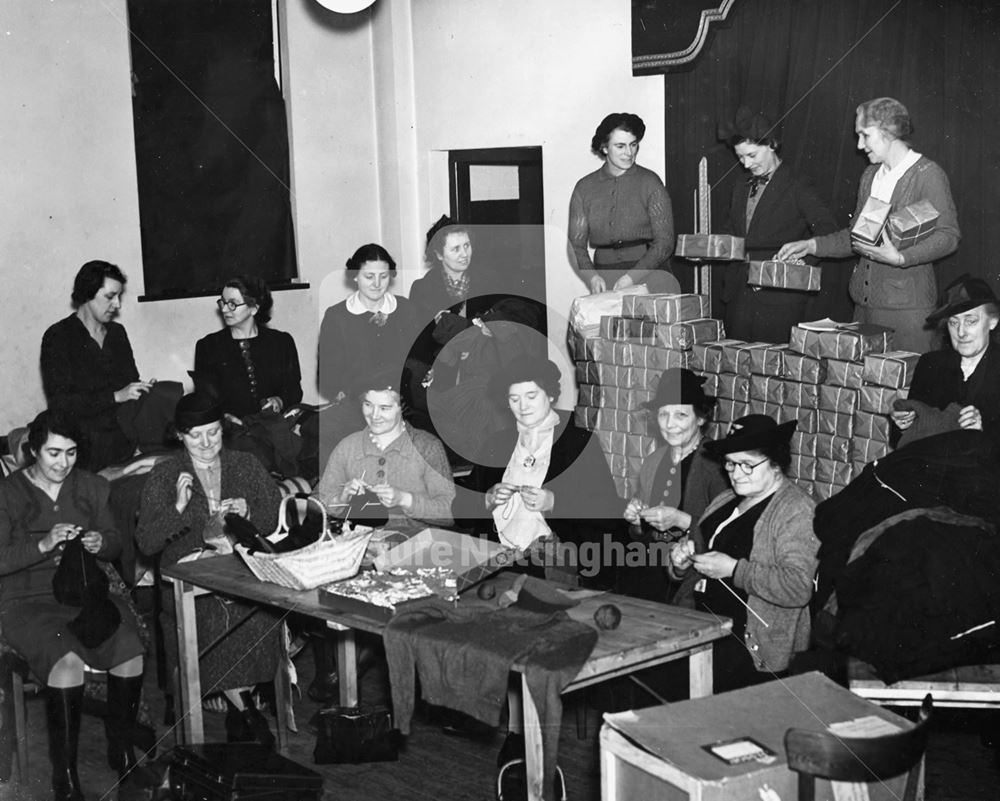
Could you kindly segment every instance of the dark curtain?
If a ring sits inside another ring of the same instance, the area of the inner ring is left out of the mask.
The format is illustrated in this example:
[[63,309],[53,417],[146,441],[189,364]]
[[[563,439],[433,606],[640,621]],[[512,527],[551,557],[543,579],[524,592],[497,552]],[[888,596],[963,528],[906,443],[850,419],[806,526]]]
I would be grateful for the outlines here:
[[[856,147],[853,112],[859,103],[878,96],[893,96],[908,106],[914,125],[913,148],[940,164],[949,176],[963,236],[958,253],[938,264],[940,287],[964,271],[984,277],[1000,291],[1000,227],[993,222],[991,210],[1000,206],[1000,143],[991,125],[999,119],[1000,96],[994,91],[1000,72],[1000,4],[978,0],[737,0],[726,21],[715,23],[706,48],[687,70],[665,74],[666,184],[673,198],[677,231],[694,231],[693,194],[696,187],[698,159],[707,156],[713,192],[713,220],[721,223],[732,186],[746,178],[729,149],[716,140],[717,122],[731,118],[743,103],[781,122],[782,158],[811,178],[840,223],[847,225],[855,204],[858,180],[868,160]],[[810,315],[847,319],[851,309],[846,287],[853,260],[844,260],[824,270],[824,287]],[[670,14],[670,3],[658,2],[657,13]],[[676,266],[683,279],[688,279],[689,269],[682,264]]]
[[289,153],[284,102],[275,79],[270,0],[131,0],[128,4],[132,43],[134,97],[133,102],[141,230],[146,298],[189,296],[217,292],[226,279],[241,273],[257,275],[272,284],[287,283],[297,275],[289,191]]

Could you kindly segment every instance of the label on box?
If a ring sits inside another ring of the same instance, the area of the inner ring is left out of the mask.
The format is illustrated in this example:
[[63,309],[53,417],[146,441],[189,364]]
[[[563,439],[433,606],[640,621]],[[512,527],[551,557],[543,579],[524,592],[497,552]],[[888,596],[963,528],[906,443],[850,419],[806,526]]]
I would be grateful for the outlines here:
[[801,291],[818,292],[821,287],[821,267],[802,262],[796,262],[768,260],[766,261],[750,261],[748,273],[748,285],[771,288]]
[[683,322],[654,324],[655,332],[655,343],[663,347],[676,350],[689,350],[696,343],[710,342],[719,340],[724,337],[724,330],[721,320],[707,318]]
[[723,741],[702,746],[707,752],[729,765],[737,765],[752,761],[764,764],[771,764],[776,761],[778,755],[751,737],[741,737],[735,739]]
[[856,411],[858,403],[859,390],[857,389],[833,385],[820,385],[818,399],[818,407],[820,411],[830,411],[850,415]]
[[683,294],[666,293],[661,294],[626,296],[622,302],[622,316],[643,319],[658,323],[673,323],[704,319],[710,316],[708,296],[699,294]]
[[897,388],[909,387],[920,355],[916,353],[905,351],[891,351],[880,354],[869,354],[865,356],[864,361],[863,380],[867,383],[886,387]]
[[743,238],[729,235],[717,234],[680,234],[676,238],[674,255],[685,258],[692,258],[714,260],[728,260],[741,261],[745,260],[745,242]]

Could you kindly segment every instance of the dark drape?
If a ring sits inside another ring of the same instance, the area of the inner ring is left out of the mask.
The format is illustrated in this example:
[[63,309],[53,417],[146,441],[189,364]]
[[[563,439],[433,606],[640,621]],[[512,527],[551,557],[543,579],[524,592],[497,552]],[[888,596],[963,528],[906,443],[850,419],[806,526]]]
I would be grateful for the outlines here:
[[[694,231],[692,194],[697,185],[697,160],[707,156],[713,192],[713,220],[721,222],[733,183],[745,179],[730,150],[716,140],[716,123],[733,117],[738,106],[746,104],[776,120],[782,117],[783,159],[812,178],[839,222],[846,226],[855,204],[859,177],[868,161],[856,147],[853,112],[859,103],[878,96],[893,96],[908,106],[915,128],[913,147],[941,165],[949,177],[963,235],[958,253],[938,264],[940,286],[965,271],[984,277],[1000,290],[1000,226],[991,218],[1000,204],[1000,143],[992,124],[1000,119],[1000,98],[994,88],[1000,75],[1000,6],[988,0],[737,0],[726,20],[713,24],[713,33],[699,58],[683,70],[665,74],[666,184],[672,195],[678,232]],[[810,314],[846,319],[851,312],[846,288],[852,260],[845,260],[824,271],[824,287]],[[669,14],[671,3],[658,2],[658,13]]]
[[289,153],[284,102],[276,81],[270,0],[130,0],[128,5],[132,42],[134,100],[133,105],[146,298],[195,295],[218,291],[226,279],[241,273],[257,275],[272,284],[286,282],[296,276],[289,184]]

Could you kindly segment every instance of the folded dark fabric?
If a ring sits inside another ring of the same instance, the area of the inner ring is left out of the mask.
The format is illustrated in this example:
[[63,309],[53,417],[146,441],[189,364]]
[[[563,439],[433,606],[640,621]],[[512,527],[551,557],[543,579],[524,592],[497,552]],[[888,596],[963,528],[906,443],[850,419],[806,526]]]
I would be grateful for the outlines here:
[[901,448],[911,443],[929,436],[959,430],[959,413],[961,409],[960,405],[956,403],[951,403],[944,409],[939,409],[919,400],[898,398],[893,401],[893,408],[897,411],[916,411],[916,417],[912,425],[902,433],[896,447]]
[[142,451],[161,449],[165,445],[167,425],[173,420],[176,405],[184,393],[183,386],[180,382],[170,381],[158,381],[144,394],[137,399],[124,402],[117,407],[117,420],[121,429],[131,443]]

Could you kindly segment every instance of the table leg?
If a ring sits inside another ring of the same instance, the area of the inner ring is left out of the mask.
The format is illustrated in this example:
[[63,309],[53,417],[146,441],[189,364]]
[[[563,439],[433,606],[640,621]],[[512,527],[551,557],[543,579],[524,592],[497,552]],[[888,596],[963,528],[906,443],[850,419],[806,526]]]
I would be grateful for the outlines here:
[[287,735],[289,724],[289,707],[291,703],[291,692],[289,678],[289,659],[287,647],[287,638],[288,634],[286,624],[283,623],[280,628],[279,643],[279,662],[274,684],[275,696],[275,709],[277,750],[282,753],[287,745]]
[[525,744],[525,767],[527,783],[527,795],[528,801],[543,801],[543,753],[542,732],[537,710],[527,685],[526,680],[522,675],[521,680],[521,704],[523,711],[523,729]]
[[713,693],[713,653],[712,646],[708,645],[700,650],[692,652],[689,657],[689,681],[690,699],[709,696]]
[[507,697],[508,699],[508,733],[521,733],[524,729],[522,702],[522,679],[520,674],[515,674],[514,680],[508,683]]
[[337,632],[337,665],[340,702],[341,706],[358,706],[358,682],[355,632],[351,628]]
[[178,713],[181,721],[180,732],[182,742],[188,744],[200,744],[204,742],[203,712],[201,702],[201,688],[194,586],[187,582],[174,581],[174,595],[178,626],[178,662],[180,693]]

